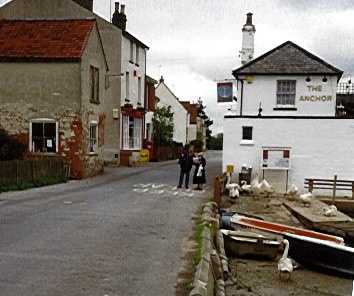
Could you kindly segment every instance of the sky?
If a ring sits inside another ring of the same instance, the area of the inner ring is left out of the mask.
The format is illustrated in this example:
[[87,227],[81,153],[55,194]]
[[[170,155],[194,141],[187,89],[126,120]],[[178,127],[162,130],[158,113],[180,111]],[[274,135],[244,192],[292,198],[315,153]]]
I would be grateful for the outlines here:
[[[201,96],[205,105],[207,114],[214,120],[213,133],[222,131],[223,116],[230,104],[216,104],[216,81],[232,78],[231,72],[240,65],[239,52],[241,48],[242,34],[241,29],[246,20],[246,13],[253,12],[253,22],[256,26],[255,43],[255,58],[289,39],[344,71],[346,77],[354,72],[354,0],[123,0],[119,1],[126,5],[127,23],[127,30],[150,47],[147,60],[147,74],[156,79],[163,75],[165,82],[180,100],[196,101]],[[94,0],[94,11],[108,20],[110,17],[110,0]],[[0,0],[0,5],[8,1]],[[114,7],[114,0],[112,0],[112,10]]]

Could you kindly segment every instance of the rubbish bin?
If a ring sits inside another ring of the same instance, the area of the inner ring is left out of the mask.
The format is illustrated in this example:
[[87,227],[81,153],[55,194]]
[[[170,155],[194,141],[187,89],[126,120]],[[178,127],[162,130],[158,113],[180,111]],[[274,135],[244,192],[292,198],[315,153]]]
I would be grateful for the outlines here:
[[242,166],[241,170],[239,174],[239,185],[240,183],[240,186],[242,181],[246,181],[247,184],[249,184],[251,183],[252,167]]

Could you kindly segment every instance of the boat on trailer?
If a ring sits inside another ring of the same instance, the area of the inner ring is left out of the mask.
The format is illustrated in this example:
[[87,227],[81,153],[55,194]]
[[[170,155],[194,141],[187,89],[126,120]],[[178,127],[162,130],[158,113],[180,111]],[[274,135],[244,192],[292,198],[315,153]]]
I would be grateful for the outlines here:
[[330,242],[341,245],[344,245],[344,241],[343,238],[318,232],[300,228],[286,225],[277,223],[270,222],[253,218],[247,217],[240,215],[236,214],[231,217],[231,224],[239,225],[245,227],[257,229],[265,231],[282,235],[289,233],[297,235]]
[[342,245],[332,242],[306,236],[298,235],[291,233],[285,233],[283,237],[289,241],[289,257],[293,259],[302,265],[314,269],[327,271],[333,273],[340,274],[354,279],[354,248]]

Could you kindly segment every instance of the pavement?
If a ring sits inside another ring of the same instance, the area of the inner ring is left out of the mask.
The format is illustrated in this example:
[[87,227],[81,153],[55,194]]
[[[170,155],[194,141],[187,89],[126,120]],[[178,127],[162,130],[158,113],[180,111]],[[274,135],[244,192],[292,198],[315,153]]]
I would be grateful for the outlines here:
[[[131,168],[107,168],[104,174],[95,178],[24,191],[0,194],[0,296],[83,295],[87,296],[174,295],[177,275],[182,263],[183,248],[182,243],[192,230],[192,217],[200,205],[208,196],[208,190],[200,192],[189,190],[179,190],[175,188],[178,178],[178,169],[176,161],[172,161]],[[207,156],[208,189],[212,187],[212,177],[221,172],[221,152],[209,152]]]

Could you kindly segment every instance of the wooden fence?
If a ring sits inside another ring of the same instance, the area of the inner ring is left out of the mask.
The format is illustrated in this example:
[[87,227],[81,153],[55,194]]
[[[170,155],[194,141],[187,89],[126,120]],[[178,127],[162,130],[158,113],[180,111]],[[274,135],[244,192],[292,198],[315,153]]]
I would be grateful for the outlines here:
[[25,160],[0,161],[0,186],[8,186],[19,185],[25,183],[31,183],[35,184],[39,181],[45,179],[67,179],[69,175],[69,168],[65,161],[61,159],[53,158],[43,158],[45,159]]

